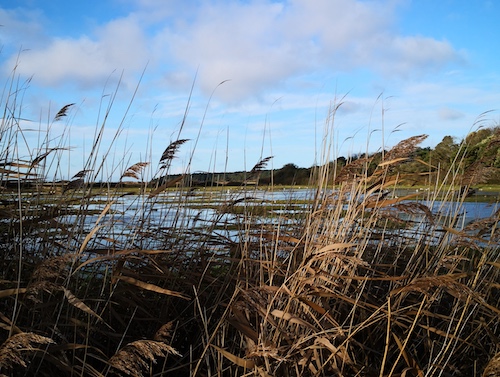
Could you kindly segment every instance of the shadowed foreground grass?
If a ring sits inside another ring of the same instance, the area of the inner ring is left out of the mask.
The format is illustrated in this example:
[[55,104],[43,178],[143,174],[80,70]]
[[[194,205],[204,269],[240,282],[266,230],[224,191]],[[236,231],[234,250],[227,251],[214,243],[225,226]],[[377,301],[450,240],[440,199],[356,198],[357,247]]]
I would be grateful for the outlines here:
[[[94,159],[64,189],[64,196],[43,188],[24,195],[20,190],[2,188],[0,211],[0,374],[18,376],[447,376],[497,376],[500,369],[499,319],[500,279],[498,211],[491,217],[468,224],[460,223],[460,206],[466,195],[449,188],[460,184],[460,160],[445,177],[429,173],[429,191],[398,197],[391,194],[407,178],[396,173],[396,166],[407,161],[425,136],[417,136],[398,143],[371,174],[367,174],[370,159],[360,159],[335,172],[326,163],[311,176],[311,195],[297,211],[275,211],[252,200],[254,189],[242,188],[222,197],[223,191],[198,190],[195,194],[179,180],[159,183],[154,189],[144,187],[144,195],[131,195],[111,188],[105,196],[92,192],[85,174],[99,169]],[[64,147],[52,147],[28,161],[13,159],[6,136],[15,128],[15,118],[4,120],[2,132],[1,182],[16,178],[20,184],[38,178],[42,162]],[[457,203],[452,214],[433,211],[419,200],[433,201],[438,198]],[[161,171],[165,172],[185,138],[170,143],[163,155]],[[142,161],[126,169],[123,175],[135,179],[148,164]],[[263,167],[268,158],[258,162],[252,173]],[[210,211],[200,205],[212,202]],[[299,205],[291,200],[284,208]],[[176,184],[176,191],[165,191]]]

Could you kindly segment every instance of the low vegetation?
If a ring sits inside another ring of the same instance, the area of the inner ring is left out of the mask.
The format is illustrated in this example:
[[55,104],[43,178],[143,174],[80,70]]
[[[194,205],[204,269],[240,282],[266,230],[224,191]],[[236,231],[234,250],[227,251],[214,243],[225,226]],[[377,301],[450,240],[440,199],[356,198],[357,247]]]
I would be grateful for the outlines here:
[[[11,376],[482,376],[497,376],[500,369],[500,312],[499,209],[489,217],[466,224],[461,217],[462,207],[471,187],[482,181],[500,141],[498,128],[479,144],[466,140],[451,154],[447,167],[418,156],[425,134],[404,140],[382,155],[364,156],[336,165],[326,161],[308,172],[309,196],[296,200],[290,188],[290,200],[276,203],[258,201],[262,190],[243,181],[239,189],[226,191],[187,187],[185,177],[169,177],[170,164],[186,139],[174,140],[163,153],[153,186],[143,183],[140,190],[131,192],[123,185],[102,184],[100,191],[92,187],[101,167],[97,154],[100,145],[98,128],[94,150],[80,172],[63,185],[45,177],[50,165],[57,166],[67,146],[43,142],[29,160],[20,160],[14,152],[22,134],[19,124],[21,117],[9,96],[3,105],[5,109],[0,131],[0,176],[2,185],[0,211],[0,375]],[[150,162],[141,161],[123,170],[122,177],[138,181]],[[394,194],[397,187],[414,184],[416,175],[429,190],[399,196]],[[258,179],[270,158],[262,158],[245,178]],[[438,199],[454,203],[453,211],[436,211],[432,204]],[[72,107],[68,104],[53,119],[59,122]],[[471,144],[480,157],[471,160]]]

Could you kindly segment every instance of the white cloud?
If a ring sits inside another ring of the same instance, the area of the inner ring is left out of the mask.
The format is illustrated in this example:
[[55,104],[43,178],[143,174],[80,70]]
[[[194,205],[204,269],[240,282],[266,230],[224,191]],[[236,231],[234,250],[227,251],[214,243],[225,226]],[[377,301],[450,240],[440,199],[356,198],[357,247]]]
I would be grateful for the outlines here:
[[[77,38],[57,38],[41,45],[27,46],[31,49],[23,54],[18,72],[50,85],[73,81],[84,87],[99,85],[115,70],[135,74],[151,62],[149,70],[157,77],[164,76],[166,85],[189,85],[198,70],[197,86],[208,96],[222,80],[232,80],[216,90],[216,96],[227,102],[238,102],[249,97],[258,97],[271,88],[275,89],[289,85],[292,78],[313,73],[330,77],[359,68],[380,72],[388,77],[404,77],[436,70],[460,59],[460,54],[447,42],[421,36],[400,36],[394,27],[399,1],[315,0],[292,0],[279,2],[268,0],[238,2],[224,1],[183,2],[150,0],[136,0],[128,17],[110,21],[99,28]],[[3,68],[11,69],[15,60],[13,56]],[[39,24],[30,23],[33,31],[39,28]],[[25,36],[29,39],[33,37],[34,31]]]
[[460,119],[465,117],[465,115],[463,112],[447,107],[443,107],[438,110],[438,113],[439,119],[446,121],[451,120],[455,120]]
[[228,3],[217,2],[200,6],[192,16],[193,22],[179,26],[166,28],[162,37],[177,65],[178,71],[190,68],[192,72],[198,69],[200,86],[209,94],[221,80],[232,79],[232,83],[217,91],[218,95],[228,101],[239,101],[248,96],[256,95],[266,89],[283,85],[292,76],[308,72],[329,75],[358,68],[364,68],[390,76],[404,77],[444,68],[448,63],[460,61],[461,57],[448,42],[420,36],[400,36],[393,29],[397,2],[365,2],[349,0],[329,0],[315,1],[295,0],[283,3],[264,1],[248,3]]
[[188,67],[193,71],[199,68],[199,84],[206,93],[210,93],[220,82],[230,78],[231,82],[218,89],[216,94],[229,101],[238,101],[250,94],[254,94],[266,87],[277,84],[288,77],[304,64],[303,60],[297,59],[298,47],[282,37],[280,29],[275,24],[283,10],[282,4],[259,3],[255,5],[230,4],[225,7],[206,6],[199,10],[196,21],[192,24],[182,26],[175,30],[167,30],[169,34],[166,41],[170,47],[170,51],[179,63],[178,67],[182,70]]
[[[67,82],[76,82],[82,87],[90,87],[96,85],[102,86],[106,79],[115,71],[128,70],[132,72],[140,70],[146,66],[149,54],[147,47],[147,42],[139,25],[130,17],[109,22],[101,29],[95,31],[95,37],[83,36],[77,39],[63,38],[54,38],[49,45],[43,48],[32,46],[21,54],[20,63],[15,71],[19,74],[29,76],[33,75],[36,81],[48,85],[58,85]],[[9,69],[14,67],[16,57],[12,56],[3,67]]]
[[385,52],[386,55],[375,61],[375,65],[386,75],[392,75],[397,74],[403,76],[411,76],[416,73],[417,75],[423,72],[434,72],[444,67],[451,62],[463,62],[464,58],[453,47],[448,41],[438,41],[434,39],[419,36],[411,37],[403,37],[395,36],[387,41]]

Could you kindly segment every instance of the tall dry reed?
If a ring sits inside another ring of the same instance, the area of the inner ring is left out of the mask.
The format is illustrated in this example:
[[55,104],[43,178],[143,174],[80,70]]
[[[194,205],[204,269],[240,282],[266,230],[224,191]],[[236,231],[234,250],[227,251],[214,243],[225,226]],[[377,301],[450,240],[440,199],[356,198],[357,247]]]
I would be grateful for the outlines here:
[[[400,142],[377,161],[371,155],[351,162],[341,169],[332,168],[328,152],[311,177],[311,196],[305,200],[290,199],[277,205],[261,199],[261,188],[254,185],[271,157],[263,158],[249,171],[241,187],[230,191],[189,187],[189,172],[176,176],[169,174],[176,155],[187,139],[177,138],[166,147],[150,183],[143,171],[152,164],[146,159],[132,165],[121,160],[120,183],[107,182],[97,188],[93,182],[105,170],[101,157],[108,157],[118,136],[107,146],[102,138],[114,97],[103,105],[105,116],[97,122],[93,147],[80,172],[64,183],[49,177],[49,171],[59,177],[61,160],[70,151],[65,144],[51,145],[49,137],[38,146],[29,146],[30,159],[20,159],[15,152],[23,137],[19,104],[13,96],[5,96],[0,135],[0,177],[2,185],[0,212],[0,373],[5,375],[70,376],[164,376],[250,376],[494,376],[498,368],[499,311],[499,211],[485,219],[467,224],[461,222],[460,210],[466,195],[459,187],[472,186],[482,175],[463,171],[464,155],[458,154],[449,172],[429,165],[429,191],[397,197],[397,188],[414,181],[412,175],[400,173],[400,165],[418,161],[414,152],[426,135],[416,136]],[[52,121],[67,121],[74,104],[64,105]],[[455,210],[447,213],[434,210],[437,201],[455,202]],[[336,106],[325,123],[326,132],[332,132]],[[125,179],[137,182],[139,191],[126,184]],[[23,92],[12,80],[11,93]],[[39,126],[49,133],[51,124]]]

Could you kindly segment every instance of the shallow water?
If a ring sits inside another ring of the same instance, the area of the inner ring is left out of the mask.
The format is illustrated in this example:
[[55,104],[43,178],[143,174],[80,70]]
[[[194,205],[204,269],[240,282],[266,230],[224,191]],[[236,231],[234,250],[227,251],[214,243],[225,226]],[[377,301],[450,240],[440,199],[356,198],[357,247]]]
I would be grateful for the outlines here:
[[[220,190],[170,191],[151,199],[146,196],[130,195],[116,198],[105,215],[99,215],[106,207],[107,197],[95,197],[91,204],[85,206],[85,210],[93,212],[84,217],[82,222],[84,226],[84,235],[96,227],[100,227],[93,240],[93,247],[108,247],[119,244],[123,247],[140,247],[147,248],[164,247],[170,237],[174,237],[173,242],[179,242],[179,235],[185,243],[198,243],[200,234],[211,232],[211,236],[237,242],[245,224],[251,222],[253,231],[261,225],[274,227],[278,225],[284,230],[295,225],[300,219],[300,213],[309,210],[307,202],[317,194],[316,190],[308,189],[296,189],[266,190],[255,188],[248,190]],[[499,205],[480,202],[451,202],[418,200],[418,203],[428,206],[438,223],[448,227],[450,223],[457,229],[461,229],[473,221],[490,217],[499,209]],[[238,207],[264,205],[272,211],[265,216],[222,210],[224,205],[232,205]],[[400,218],[413,221],[415,226],[405,231],[418,233],[425,224],[424,214],[410,215],[399,213]],[[73,215],[59,219],[67,224],[75,224],[77,218]],[[319,193],[323,197],[334,196],[335,192],[331,190]]]

